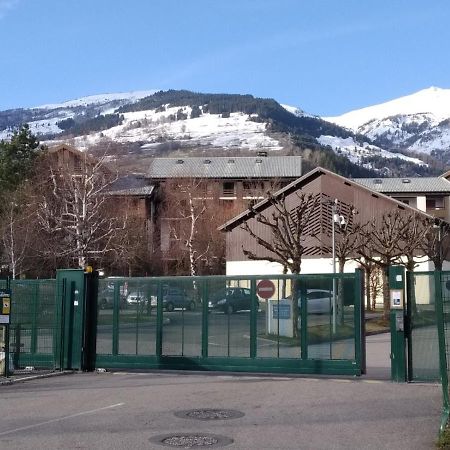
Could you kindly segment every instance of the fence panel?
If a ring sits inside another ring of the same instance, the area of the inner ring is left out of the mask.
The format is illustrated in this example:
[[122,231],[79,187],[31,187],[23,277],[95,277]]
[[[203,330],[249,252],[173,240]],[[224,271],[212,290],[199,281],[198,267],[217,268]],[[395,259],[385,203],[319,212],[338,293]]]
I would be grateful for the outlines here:
[[408,299],[408,314],[410,318],[411,326],[409,348],[409,366],[408,370],[411,381],[435,381],[440,379],[439,364],[438,334],[436,310],[434,272],[413,273],[413,284],[409,286]]
[[98,303],[99,310],[97,332],[97,367],[148,368],[172,368],[214,370],[268,371],[279,372],[360,374],[361,365],[360,306],[360,278],[352,274],[338,274],[333,283],[333,275],[287,275],[236,277],[215,276],[205,277],[119,278],[100,280]]
[[38,368],[48,368],[53,369],[55,365],[55,342],[58,337],[60,326],[58,307],[56,300],[56,280],[12,280],[10,284],[12,296],[10,335],[10,351],[15,369],[31,366]]

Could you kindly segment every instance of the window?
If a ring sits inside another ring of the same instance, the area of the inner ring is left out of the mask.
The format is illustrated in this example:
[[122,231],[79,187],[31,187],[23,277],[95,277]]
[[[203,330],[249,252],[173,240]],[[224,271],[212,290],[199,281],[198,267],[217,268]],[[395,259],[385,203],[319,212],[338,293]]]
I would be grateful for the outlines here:
[[76,174],[80,174],[82,171],[82,162],[81,158],[77,157],[75,157],[74,160],[74,173]]
[[426,200],[426,208],[431,210],[435,210],[444,209],[445,205],[443,197],[428,197]]
[[235,183],[233,182],[224,182],[223,185],[223,196],[226,197],[234,197],[235,195]]

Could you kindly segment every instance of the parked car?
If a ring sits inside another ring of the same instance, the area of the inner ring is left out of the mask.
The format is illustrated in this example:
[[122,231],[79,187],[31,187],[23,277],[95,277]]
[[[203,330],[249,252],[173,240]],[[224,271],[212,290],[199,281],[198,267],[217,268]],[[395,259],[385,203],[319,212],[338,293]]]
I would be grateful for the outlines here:
[[[114,307],[114,288],[108,288],[103,289],[98,292],[98,307],[101,309],[110,309]],[[126,307],[127,301],[126,303],[126,298],[122,295],[120,295],[119,306],[121,309]]]
[[143,293],[144,292],[138,291],[133,291],[129,292],[126,298],[127,305],[145,304],[149,301],[148,300]]
[[237,287],[228,287],[230,288],[223,289],[211,295],[208,304],[209,309],[214,309],[221,310],[227,314],[231,314],[237,311],[244,310],[251,310],[252,298],[250,289]]
[[[183,289],[166,285],[164,285],[163,288],[163,298],[162,296],[163,307],[166,311],[171,312],[176,308],[180,308],[192,311],[196,310],[196,303],[194,299]],[[151,299],[151,304],[152,308],[157,308],[157,296],[152,294]]]
[[308,289],[306,294],[307,300],[307,309],[308,313],[313,314],[331,314],[333,309],[332,305],[333,299],[333,292],[329,290],[317,289]]
[[[321,289],[307,289],[306,295],[307,301],[307,310],[308,314],[331,314],[333,310],[332,304],[333,300],[333,292],[329,290]],[[301,310],[301,300],[299,292],[298,294],[298,303],[299,313]],[[287,298],[291,300],[292,296],[289,296]]]

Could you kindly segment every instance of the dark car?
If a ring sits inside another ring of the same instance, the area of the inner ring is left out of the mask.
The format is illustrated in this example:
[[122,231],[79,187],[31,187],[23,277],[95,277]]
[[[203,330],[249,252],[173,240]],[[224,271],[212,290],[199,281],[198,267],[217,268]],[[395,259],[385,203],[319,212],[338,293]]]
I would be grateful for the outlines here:
[[[163,309],[169,312],[173,311],[176,308],[186,309],[192,311],[194,311],[196,307],[196,303],[192,297],[188,295],[186,291],[180,288],[164,285],[163,288]],[[157,304],[157,296],[153,295],[151,297],[151,304],[152,308],[156,308]]]
[[252,298],[250,289],[237,287],[229,287],[213,294],[210,298],[208,304],[209,309],[214,309],[221,310],[227,314],[231,314],[237,311],[244,310],[251,310]]

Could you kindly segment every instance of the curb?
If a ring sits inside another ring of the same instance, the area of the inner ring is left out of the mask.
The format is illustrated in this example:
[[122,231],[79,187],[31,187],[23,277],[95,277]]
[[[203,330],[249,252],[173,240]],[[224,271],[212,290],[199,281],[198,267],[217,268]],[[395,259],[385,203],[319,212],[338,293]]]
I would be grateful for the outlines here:
[[54,377],[72,374],[76,371],[68,370],[59,372],[53,372],[42,374],[31,375],[27,376],[25,375],[18,378],[4,378],[0,379],[0,386],[5,385],[9,385],[17,383],[22,383],[28,381],[39,379]]

